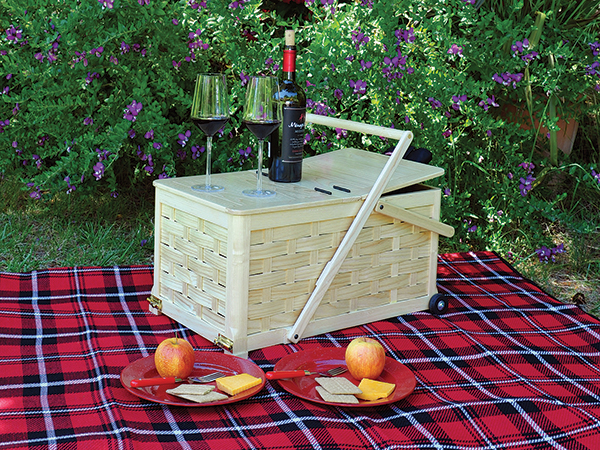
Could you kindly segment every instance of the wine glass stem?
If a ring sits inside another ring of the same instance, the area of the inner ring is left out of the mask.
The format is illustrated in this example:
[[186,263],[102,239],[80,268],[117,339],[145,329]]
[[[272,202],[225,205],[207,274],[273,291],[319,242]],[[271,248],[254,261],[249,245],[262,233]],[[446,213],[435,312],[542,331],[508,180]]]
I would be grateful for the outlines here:
[[206,155],[206,185],[207,187],[211,185],[211,166],[212,162],[211,162],[212,140],[212,136],[207,136]]
[[258,142],[258,160],[257,181],[257,186],[256,190],[259,192],[262,192],[262,177],[263,155],[263,145],[264,141],[265,140],[261,139]]

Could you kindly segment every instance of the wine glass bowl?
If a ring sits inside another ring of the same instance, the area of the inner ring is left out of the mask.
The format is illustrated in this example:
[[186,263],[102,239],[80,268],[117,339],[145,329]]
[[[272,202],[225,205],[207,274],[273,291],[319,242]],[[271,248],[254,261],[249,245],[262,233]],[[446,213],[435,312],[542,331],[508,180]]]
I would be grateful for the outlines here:
[[192,190],[203,192],[217,192],[223,190],[224,187],[212,184],[211,179],[212,151],[212,138],[229,120],[230,116],[229,109],[229,98],[227,90],[226,78],[224,74],[199,74],[196,79],[195,87],[190,117],[192,122],[207,136],[206,155],[206,170],[205,185],[193,185]]
[[247,88],[246,95],[243,118],[243,123],[254,135],[258,140],[258,155],[257,184],[256,189],[248,189],[243,191],[244,195],[255,197],[269,197],[275,195],[275,191],[262,188],[263,147],[265,139],[279,127],[282,119],[282,109],[281,104],[276,98],[276,94],[278,90],[278,78],[269,76],[256,76],[250,78]]

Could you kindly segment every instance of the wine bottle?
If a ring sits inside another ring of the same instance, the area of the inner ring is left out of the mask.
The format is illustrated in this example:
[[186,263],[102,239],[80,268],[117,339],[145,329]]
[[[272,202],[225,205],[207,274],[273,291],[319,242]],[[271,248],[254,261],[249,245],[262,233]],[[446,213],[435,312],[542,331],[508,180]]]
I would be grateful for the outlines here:
[[279,101],[283,103],[283,118],[280,128],[271,136],[269,160],[269,178],[276,182],[299,182],[302,174],[302,161],[304,146],[306,103],[306,96],[303,89],[296,82],[296,57],[295,34],[294,30],[286,30],[285,35],[284,57],[283,62],[283,77],[276,95]]

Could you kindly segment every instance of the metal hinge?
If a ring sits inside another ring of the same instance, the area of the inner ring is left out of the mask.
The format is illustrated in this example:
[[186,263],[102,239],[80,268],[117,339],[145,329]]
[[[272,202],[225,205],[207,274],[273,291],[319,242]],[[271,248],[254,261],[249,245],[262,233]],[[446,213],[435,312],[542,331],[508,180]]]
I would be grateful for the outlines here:
[[149,309],[151,313],[157,314],[157,315],[161,313],[162,309],[162,300],[159,298],[153,295],[151,295],[147,300],[149,303]]
[[221,334],[218,334],[214,341],[214,344],[223,349],[227,351],[232,352],[233,347],[234,343],[231,339]]

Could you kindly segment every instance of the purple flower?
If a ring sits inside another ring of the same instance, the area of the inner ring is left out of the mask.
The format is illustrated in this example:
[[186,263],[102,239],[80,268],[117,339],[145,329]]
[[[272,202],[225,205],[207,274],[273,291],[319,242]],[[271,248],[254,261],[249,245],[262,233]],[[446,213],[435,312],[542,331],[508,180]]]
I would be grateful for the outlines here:
[[349,81],[349,86],[354,89],[353,90],[354,95],[355,94],[362,95],[366,93],[366,89],[367,85],[366,81],[361,80],[357,80],[356,83],[353,79]]
[[367,44],[370,40],[370,38],[363,33],[362,34],[361,27],[358,27],[358,29],[351,32],[351,39],[352,41],[355,45],[356,50],[357,50],[362,46]]
[[229,4],[229,8],[231,9],[235,9],[238,8],[242,9],[244,8],[244,4],[248,2],[250,0],[236,0]]
[[452,108],[457,111],[460,111],[460,104],[466,101],[467,100],[467,96],[466,95],[462,95],[460,96],[452,96],[452,100],[454,103],[452,104]]
[[100,77],[98,73],[97,72],[93,72],[93,73],[88,72],[87,76],[85,80],[88,85],[92,83],[92,82],[96,77],[96,79]]
[[452,130],[450,129],[446,129],[448,130],[445,130],[442,134],[444,138],[449,138],[451,136],[452,132]]
[[594,61],[591,65],[587,66],[586,67],[586,74],[589,75],[599,75],[600,77],[600,72],[599,72],[595,69],[598,69],[600,66],[600,62],[598,61]]
[[133,104],[127,105],[123,118],[132,122],[136,121],[137,116],[140,112],[141,111],[143,106],[142,103],[136,102],[134,99],[132,103]]
[[128,135],[131,139],[135,138],[136,134],[135,130],[131,129],[128,131]]
[[499,75],[499,74],[495,73],[492,78],[495,81],[506,86],[512,85],[515,90],[517,83],[521,81],[523,77],[523,73],[514,74],[508,73],[510,72],[506,72]]
[[7,40],[17,42],[18,40],[22,38],[22,30],[18,29],[16,29],[11,23],[11,26],[7,29],[6,30]]
[[65,176],[64,180],[67,184],[67,189],[66,193],[69,194],[76,190],[76,186],[72,185],[71,185],[69,176]]
[[536,58],[539,57],[539,53],[535,51],[531,52],[531,53],[521,56],[521,59],[527,64],[532,61]]
[[96,151],[98,154],[99,161],[102,161],[107,160],[109,155],[111,154],[109,150],[104,149],[96,148]]
[[546,246],[542,246],[538,249],[535,250],[538,256],[540,262],[548,263],[549,261],[556,262],[555,255],[561,253],[565,253],[564,244],[561,243],[557,246],[551,249]]
[[99,46],[101,47],[91,49],[89,52],[89,54],[94,55],[98,57],[100,57],[104,50],[102,46]]
[[344,129],[339,128],[335,128],[336,133],[336,137],[338,140],[344,138],[346,138],[348,134],[348,131]]
[[472,225],[472,223],[471,219],[464,219],[463,223],[464,222],[466,224],[467,228],[467,233],[472,233],[476,231],[477,230],[477,226],[476,225]]
[[524,39],[521,43],[521,41],[516,41],[511,47],[511,51],[516,54],[517,53],[523,53],[525,49],[529,47],[529,43],[528,39]]
[[250,76],[246,75],[243,71],[240,73],[241,85],[242,87],[246,85],[248,82],[250,78]]
[[525,197],[532,188],[533,187],[533,183],[536,179],[530,174],[528,174],[526,178],[521,177],[520,180],[519,190],[520,190],[522,196]]
[[150,1],[148,0],[138,0],[138,4],[143,5],[141,6],[145,5],[149,5]]
[[159,142],[155,142],[152,144],[153,148],[154,148],[158,150],[162,148],[162,144]]
[[488,97],[487,100],[482,100],[477,104],[485,110],[483,111],[488,111],[489,107],[490,106],[499,107],[499,104],[495,101],[495,97],[493,94],[492,97]]
[[373,63],[370,61],[365,62],[362,58],[360,61],[361,69],[359,70],[363,71],[371,68]]
[[199,154],[204,153],[205,149],[205,147],[204,146],[200,147],[196,146],[192,146],[191,150],[192,152],[192,159],[196,159],[201,155]]
[[441,102],[432,97],[429,97],[427,100],[431,105],[433,109],[439,108],[443,106]]
[[594,168],[591,168],[591,174],[594,179],[600,184],[600,173],[595,172]]
[[450,196],[451,195],[451,191],[447,186],[442,193],[446,196]]
[[98,0],[98,1],[104,8],[111,9],[114,7],[114,0]]
[[335,89],[334,92],[334,96],[339,100],[341,100],[342,99],[344,94],[342,90],[340,89]]
[[84,125],[92,125],[93,123],[93,119],[90,117],[85,117],[83,121]]
[[41,192],[40,187],[34,185],[34,183],[27,183],[26,186],[32,188],[34,188],[34,191],[29,194],[30,198],[35,199],[40,199],[41,197]]
[[96,179],[96,181],[100,180],[104,174],[105,168],[104,164],[101,162],[97,162],[93,167],[93,174]]
[[179,133],[178,135],[179,139],[177,142],[184,148],[191,135],[191,131],[189,130],[188,130],[184,133]]
[[448,51],[447,53],[449,54],[462,56],[463,48],[455,44],[452,44],[452,45]]
[[150,130],[146,132],[144,136],[145,138],[150,140],[154,139],[154,131],[155,130],[151,129]]
[[197,4],[196,0],[190,0],[188,3],[189,6],[193,9],[197,9],[206,8],[206,1],[204,1],[204,0],[198,3]]
[[594,56],[596,56],[600,55],[600,43],[597,41],[596,41],[592,43],[589,43],[590,48],[592,51]]
[[316,102],[311,99],[307,99],[307,108],[312,109],[314,109],[314,114],[326,116],[331,114],[335,114],[335,111],[326,104],[326,99],[322,102]]
[[399,44],[403,41],[407,43],[411,43],[415,41],[416,37],[414,33],[414,29],[412,27],[407,30],[401,30],[399,29],[395,31],[395,35],[398,39],[396,43],[396,45],[401,45]]
[[518,166],[523,168],[528,174],[533,172],[533,169],[535,169],[535,167],[534,163],[523,162],[518,165]]
[[4,127],[6,127],[10,124],[10,120],[8,119],[4,121],[0,121],[0,133],[3,133],[4,131]]

